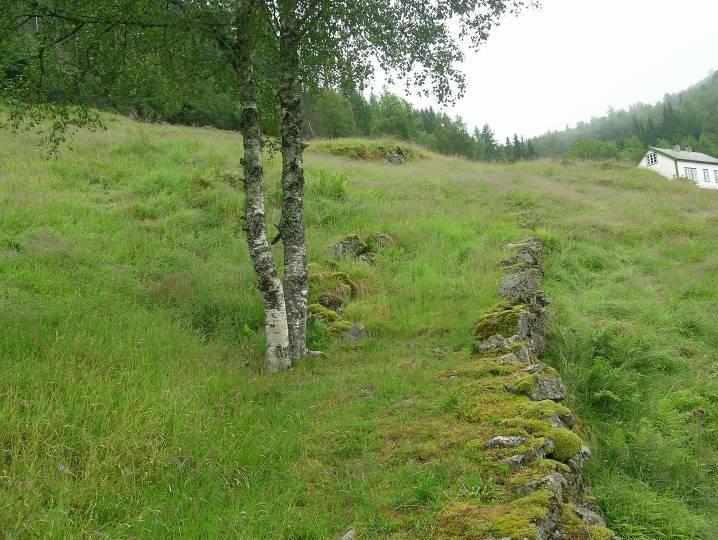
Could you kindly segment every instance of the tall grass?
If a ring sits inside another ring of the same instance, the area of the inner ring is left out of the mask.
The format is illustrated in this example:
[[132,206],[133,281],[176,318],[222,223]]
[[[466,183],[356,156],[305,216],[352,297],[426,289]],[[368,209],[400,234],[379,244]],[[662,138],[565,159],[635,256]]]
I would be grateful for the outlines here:
[[[31,136],[0,136],[0,529],[6,537],[148,537],[331,538],[354,526],[363,538],[432,536],[435,519],[452,494],[475,493],[478,501],[497,497],[492,478],[468,474],[470,457],[441,444],[455,382],[444,375],[464,360],[475,315],[496,301],[498,261],[507,242],[538,231],[552,248],[546,282],[553,304],[551,361],[563,371],[596,455],[589,476],[614,528],[625,538],[716,538],[715,489],[717,478],[716,295],[716,194],[665,181],[643,171],[544,162],[512,165],[483,165],[429,154],[400,166],[377,161],[349,161],[319,150],[307,155],[307,217],[310,260],[348,273],[361,284],[362,293],[348,304],[344,316],[365,326],[369,337],[358,344],[321,338],[329,357],[302,362],[294,372],[269,377],[260,374],[262,312],[241,231],[242,200],[237,136],[223,131],[144,125],[109,115],[107,132],[79,135],[72,151],[46,162]],[[380,229],[392,235],[397,245],[383,251],[374,265],[332,260],[331,243],[347,233],[369,234]],[[279,159],[267,160],[269,223],[279,223]]]

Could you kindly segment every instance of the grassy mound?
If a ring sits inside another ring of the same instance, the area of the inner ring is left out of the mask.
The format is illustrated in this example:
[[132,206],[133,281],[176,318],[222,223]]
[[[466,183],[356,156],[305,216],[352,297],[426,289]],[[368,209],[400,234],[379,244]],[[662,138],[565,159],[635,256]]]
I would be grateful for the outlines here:
[[[260,375],[262,312],[241,231],[240,150],[237,135],[216,130],[143,125],[108,116],[109,131],[78,136],[73,151],[47,162],[32,136],[0,136],[0,524],[9,536],[332,538],[354,527],[362,538],[432,538],[457,504],[468,505],[479,516],[493,508],[516,525],[516,506],[505,501],[499,471],[483,470],[480,447],[471,446],[478,427],[457,414],[475,414],[482,430],[505,417],[505,409],[489,402],[466,403],[462,395],[468,379],[447,374],[465,371],[475,317],[495,303],[504,244],[540,229],[550,248],[544,284],[553,302],[552,345],[547,355],[569,385],[594,457],[588,477],[616,532],[626,538],[718,538],[716,513],[718,386],[715,379],[718,332],[712,309],[717,303],[718,194],[670,182],[645,171],[540,162],[505,166],[480,164],[430,155],[399,167],[380,161],[350,161],[318,151],[307,154],[307,218],[310,261],[349,277],[362,291],[345,304],[342,318],[363,325],[368,337],[356,344],[312,331],[313,348],[325,349],[329,357],[302,362],[292,374]],[[332,260],[331,243],[348,234],[370,235],[381,229],[397,242],[378,254],[373,264]],[[279,158],[266,161],[269,223],[279,223]]]
[[322,152],[353,160],[385,160],[387,156],[396,155],[407,161],[412,161],[428,157],[428,152],[413,144],[385,139],[346,139],[320,140],[310,142],[310,151]]

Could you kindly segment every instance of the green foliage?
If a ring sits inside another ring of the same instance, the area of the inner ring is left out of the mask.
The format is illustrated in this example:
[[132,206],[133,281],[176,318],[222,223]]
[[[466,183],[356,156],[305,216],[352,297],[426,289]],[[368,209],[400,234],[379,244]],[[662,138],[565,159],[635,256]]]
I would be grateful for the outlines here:
[[595,160],[600,160],[617,159],[619,156],[619,150],[618,146],[614,144],[596,140],[578,141],[568,153],[568,157],[576,159]]
[[311,109],[307,114],[306,120],[308,132],[314,136],[332,138],[353,136],[357,134],[357,128],[352,111],[351,101],[337,91],[325,90],[317,98],[310,101]]

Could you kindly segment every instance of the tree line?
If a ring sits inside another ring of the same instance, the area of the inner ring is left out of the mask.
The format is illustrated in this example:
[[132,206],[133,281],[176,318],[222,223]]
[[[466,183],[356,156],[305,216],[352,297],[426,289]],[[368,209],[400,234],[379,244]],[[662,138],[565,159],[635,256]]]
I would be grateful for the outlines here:
[[718,157],[718,72],[714,72],[699,83],[677,94],[666,94],[661,102],[653,105],[637,104],[626,110],[610,110],[605,116],[578,123],[576,127],[547,133],[531,140],[539,156],[569,156],[595,159],[618,158],[635,161],[641,158],[648,146],[671,148],[675,144]]
[[460,116],[453,117],[432,107],[418,108],[406,100],[385,90],[379,96],[372,94],[367,98],[357,91],[344,92],[326,89],[319,93],[305,98],[305,131],[308,137],[328,138],[361,136],[366,137],[391,137],[419,144],[438,153],[488,161],[515,161],[535,158],[536,154],[532,143],[517,135],[501,144],[488,124],[469,132],[466,124]]

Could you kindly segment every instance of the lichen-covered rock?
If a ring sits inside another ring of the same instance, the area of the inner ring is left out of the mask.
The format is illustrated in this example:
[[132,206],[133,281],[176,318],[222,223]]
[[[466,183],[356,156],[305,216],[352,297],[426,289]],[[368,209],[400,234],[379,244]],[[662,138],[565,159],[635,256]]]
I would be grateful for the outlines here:
[[514,448],[520,446],[526,442],[526,437],[520,436],[496,436],[489,440],[484,444],[484,449],[501,448]]
[[390,163],[399,165],[405,163],[406,159],[400,147],[395,150],[393,151],[388,151],[384,153],[384,159]]
[[512,351],[497,358],[498,365],[525,365],[530,361],[528,357],[520,356]]
[[567,463],[573,472],[579,475],[581,474],[586,461],[591,458],[591,453],[589,448],[584,446],[580,450],[579,452],[568,460],[567,459]]
[[538,256],[529,250],[521,250],[517,255],[504,259],[500,263],[503,268],[520,269],[534,268],[541,269],[542,266],[538,257]]
[[509,338],[513,336],[517,336],[521,339],[527,337],[529,332],[528,323],[528,312],[523,305],[511,306],[505,305],[501,305],[481,315],[478,320],[471,334],[478,340],[482,342],[493,336],[499,335],[505,338]]
[[334,256],[338,259],[343,259],[356,258],[368,251],[368,247],[365,241],[358,234],[354,234],[346,236],[333,245]]
[[359,324],[352,324],[349,328],[342,332],[341,336],[346,342],[351,343],[356,343],[362,340],[366,337],[366,332],[363,326]]
[[546,368],[539,372],[528,376],[520,380],[514,388],[516,392],[527,396],[533,401],[542,401],[546,400],[561,401],[565,399],[567,395],[566,387],[558,374],[552,368]]
[[509,244],[507,248],[520,252],[528,252],[536,257],[540,257],[544,252],[544,247],[542,241],[538,238],[534,237],[518,242]]
[[571,429],[575,426],[576,422],[575,417],[569,409],[561,404],[551,400],[533,402],[524,409],[521,413],[521,418],[534,418],[547,420],[553,428],[564,427]]
[[395,243],[394,239],[388,234],[383,232],[378,231],[370,235],[367,239],[367,244],[370,250],[375,252],[386,248],[394,245]]
[[554,445],[553,449],[548,455],[558,461],[565,463],[581,453],[583,445],[581,438],[573,432],[565,428],[553,428],[546,432],[545,436],[551,440]]
[[559,502],[564,502],[564,493],[568,486],[568,482],[564,475],[558,472],[556,472],[542,478],[530,482],[524,486],[518,489],[518,494],[525,497],[533,493],[538,490],[546,490],[551,492]]
[[518,299],[520,300],[527,299],[536,294],[540,285],[542,275],[540,271],[536,269],[529,269],[509,274],[503,278],[499,291],[499,295],[503,298],[508,299]]
[[602,516],[595,512],[590,509],[580,505],[576,505],[573,509],[576,515],[586,524],[590,525],[594,525],[605,527],[606,523]]
[[480,342],[476,348],[476,352],[478,352],[482,354],[499,351],[509,351],[510,347],[507,339],[502,336],[497,334],[498,335],[493,335],[484,340]]

